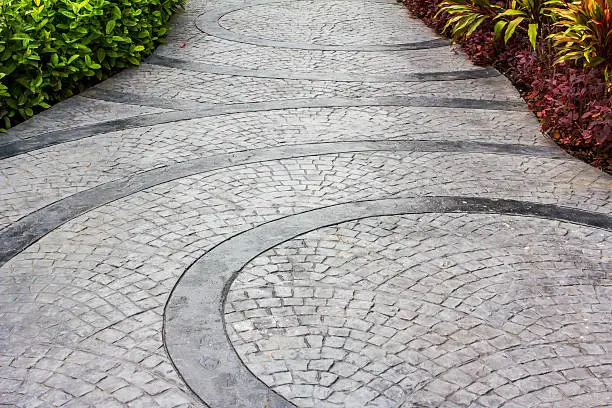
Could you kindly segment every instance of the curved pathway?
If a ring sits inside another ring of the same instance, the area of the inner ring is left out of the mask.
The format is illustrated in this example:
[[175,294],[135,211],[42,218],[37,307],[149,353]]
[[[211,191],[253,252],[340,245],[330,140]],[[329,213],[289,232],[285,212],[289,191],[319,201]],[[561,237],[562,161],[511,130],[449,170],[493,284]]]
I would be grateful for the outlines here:
[[0,407],[346,407],[612,407],[612,306],[609,274],[612,269],[612,178],[566,155],[539,132],[537,122],[507,80],[492,69],[479,68],[409,15],[399,3],[382,0],[224,0],[220,2],[193,0],[175,18],[168,42],[138,68],[126,71],[10,130],[0,141]]

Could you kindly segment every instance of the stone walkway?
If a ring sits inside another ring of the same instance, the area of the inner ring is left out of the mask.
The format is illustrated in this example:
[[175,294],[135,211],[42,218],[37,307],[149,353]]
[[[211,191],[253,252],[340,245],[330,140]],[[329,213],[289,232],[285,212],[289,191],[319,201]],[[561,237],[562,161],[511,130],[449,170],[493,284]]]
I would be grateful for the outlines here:
[[0,150],[0,407],[197,407],[226,408],[349,407],[496,407],[612,407],[612,306],[610,283],[612,244],[612,178],[566,155],[538,131],[537,121],[505,78],[492,69],[477,68],[393,1],[325,0],[192,0],[174,21],[169,41],[137,69],[127,70],[2,135]]

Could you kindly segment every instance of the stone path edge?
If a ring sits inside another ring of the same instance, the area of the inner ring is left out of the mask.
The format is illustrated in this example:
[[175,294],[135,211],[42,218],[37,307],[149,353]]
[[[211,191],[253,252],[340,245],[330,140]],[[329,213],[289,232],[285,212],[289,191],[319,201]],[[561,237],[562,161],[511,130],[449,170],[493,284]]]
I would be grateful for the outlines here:
[[246,77],[317,81],[349,82],[372,83],[403,82],[456,81],[460,80],[479,79],[497,77],[502,75],[496,69],[491,67],[457,71],[443,71],[408,74],[378,75],[367,75],[347,73],[329,73],[301,72],[295,71],[291,72],[272,70],[264,70],[243,68],[231,66],[224,66],[183,60],[154,54],[143,62],[148,64],[197,72]]
[[185,177],[239,165],[250,164],[274,160],[303,157],[317,155],[373,151],[396,151],[447,152],[528,155],[559,159],[567,159],[567,154],[560,150],[543,146],[522,146],[490,143],[472,142],[396,141],[379,141],[314,143],[248,150],[208,156],[193,160],[157,168],[134,174],[125,178],[105,183],[87,190],[76,193],[39,209],[23,217],[0,231],[0,266],[48,233],[72,219],[98,207],[154,186]]
[[273,1],[264,0],[262,1],[252,1],[238,6],[216,9],[202,14],[196,18],[195,25],[201,32],[215,37],[234,42],[266,47],[282,48],[304,50],[329,51],[368,52],[391,51],[399,51],[438,48],[447,46],[451,43],[448,40],[441,38],[425,41],[401,44],[379,45],[372,44],[359,46],[331,45],[316,44],[304,42],[295,42],[277,41],[242,35],[238,33],[231,31],[221,26],[219,20],[229,13],[248,7],[278,3]]
[[82,139],[94,136],[98,134],[200,118],[241,113],[306,108],[329,108],[383,106],[426,107],[434,108],[438,107],[487,110],[527,111],[523,101],[485,100],[458,98],[414,97],[393,97],[364,98],[356,99],[335,97],[331,98],[309,99],[295,99],[264,102],[254,102],[212,106],[203,104],[201,109],[181,111],[174,111],[136,116],[122,119],[100,122],[90,125],[76,127],[49,132],[0,145],[0,160],[47,147]]
[[247,263],[264,252],[289,240],[314,230],[368,217],[428,213],[472,213],[501,214],[542,218],[571,222],[612,231],[612,217],[554,205],[533,203],[514,200],[443,196],[431,196],[418,198],[400,198],[352,202],[315,209],[268,222],[223,241],[197,260],[184,272],[171,292],[164,311],[163,341],[173,364],[191,390],[209,405],[216,407],[248,408],[261,405],[266,401],[270,408],[295,407],[271,390],[249,371],[237,355],[226,334],[223,313],[223,306],[226,295],[234,279]]

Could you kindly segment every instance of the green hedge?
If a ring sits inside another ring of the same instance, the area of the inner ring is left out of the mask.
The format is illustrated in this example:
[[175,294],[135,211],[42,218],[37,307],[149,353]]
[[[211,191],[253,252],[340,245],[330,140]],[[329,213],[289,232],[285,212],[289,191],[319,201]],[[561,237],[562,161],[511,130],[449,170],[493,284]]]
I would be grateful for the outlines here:
[[31,117],[36,112],[81,90],[85,85],[107,77],[118,69],[136,65],[158,45],[166,33],[169,18],[175,10],[183,4],[183,0],[86,0],[74,2],[69,0],[0,0],[0,129],[10,127],[12,123]]

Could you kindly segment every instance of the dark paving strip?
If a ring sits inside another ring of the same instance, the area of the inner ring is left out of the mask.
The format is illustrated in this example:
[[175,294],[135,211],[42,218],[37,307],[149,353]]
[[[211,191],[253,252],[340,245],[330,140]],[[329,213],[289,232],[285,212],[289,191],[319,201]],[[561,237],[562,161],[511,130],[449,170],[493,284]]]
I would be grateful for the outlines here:
[[219,20],[229,13],[253,6],[275,4],[267,0],[263,1],[256,1],[238,6],[210,11],[199,16],[196,20],[196,27],[202,32],[218,38],[234,42],[267,47],[295,49],[301,50],[365,52],[396,51],[427,49],[444,47],[450,45],[450,41],[440,38],[412,43],[381,45],[377,44],[361,45],[334,45],[316,44],[305,42],[295,42],[279,41],[247,36],[228,30],[220,25]]
[[246,407],[261,406],[267,399],[272,407],[291,407],[295,406],[273,392],[247,369],[236,354],[225,333],[223,314],[223,302],[232,282],[243,267],[256,256],[291,239],[314,230],[345,222],[369,217],[408,214],[435,213],[471,213],[504,214],[552,219],[612,230],[612,217],[564,207],[510,200],[497,200],[469,197],[425,197],[421,198],[389,199],[347,203],[313,210],[279,219],[259,226],[226,240],[205,254],[186,271],[174,288],[166,305],[164,316],[164,340],[166,348],[177,370],[190,388],[206,403],[214,407]]
[[0,150],[4,144],[5,145],[17,142],[23,139],[16,134],[12,134],[0,133]]
[[[90,99],[126,104],[153,107],[171,110],[195,110],[208,109],[214,105],[185,100],[181,100],[139,95],[131,93],[108,90],[97,87],[93,87],[79,94],[78,96]],[[9,156],[4,156],[4,146],[21,141],[34,137],[35,138],[39,136],[29,134],[23,138],[19,136],[19,128],[17,128],[7,135],[0,135],[0,159]],[[43,134],[43,136],[49,133],[61,134],[67,130],[59,130]],[[11,151],[12,147],[7,147],[7,153]]]
[[33,212],[0,231],[0,266],[44,235],[68,221],[97,207],[157,185],[185,177],[238,165],[249,164],[267,161],[310,156],[354,152],[387,151],[451,152],[526,155],[544,157],[555,159],[566,159],[567,155],[559,149],[546,147],[534,147],[487,143],[465,142],[401,141],[360,141],[350,142],[316,143],[265,148],[215,155],[158,168],[135,174],[125,178],[109,182],[72,195]]
[[383,106],[425,107],[440,107],[472,109],[516,111],[526,111],[526,106],[523,101],[484,100],[457,98],[417,97],[393,97],[361,98],[337,98],[297,99],[209,106],[203,104],[203,109],[157,113],[101,122],[94,124],[44,133],[30,138],[16,141],[0,146],[0,159],[11,157],[47,147],[94,136],[98,134],[180,121],[199,118],[241,113],[306,108],[329,108]]
[[230,66],[224,66],[183,60],[157,55],[152,55],[144,62],[149,64],[197,72],[237,76],[262,78],[319,81],[384,83],[389,82],[416,82],[439,81],[453,81],[496,77],[502,75],[495,69],[490,67],[483,69],[457,71],[405,74],[377,75],[346,73],[325,73],[267,70],[260,70],[248,69]]
[[190,119],[194,117],[193,113],[181,112],[164,112],[166,113],[144,115],[133,117],[102,122],[94,124],[49,132],[0,146],[0,159],[4,159],[47,147],[94,136],[98,134],[121,130],[172,122],[181,120]]
[[149,96],[103,89],[98,87],[93,87],[78,95],[87,98],[119,103],[153,107],[172,110],[191,110],[208,109],[214,105],[202,103],[193,101],[154,97]]

